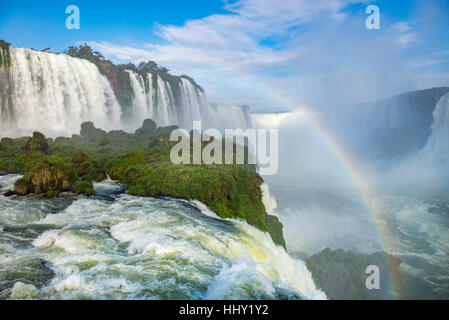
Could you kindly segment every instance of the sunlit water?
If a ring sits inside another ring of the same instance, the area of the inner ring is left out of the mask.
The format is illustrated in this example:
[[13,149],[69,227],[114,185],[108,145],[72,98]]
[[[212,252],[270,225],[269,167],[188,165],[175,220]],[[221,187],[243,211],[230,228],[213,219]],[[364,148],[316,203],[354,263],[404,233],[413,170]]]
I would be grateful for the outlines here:
[[[120,192],[121,185],[111,182],[104,182],[94,185],[100,196],[89,198],[67,194],[55,199],[47,199],[39,197],[0,197],[0,299],[7,299],[238,299],[296,299],[300,298],[325,299],[324,293],[316,289],[309,272],[301,260],[292,258],[280,247],[275,246],[268,235],[241,221],[217,219],[213,213],[200,206],[203,212],[190,202],[171,199],[137,198]],[[0,176],[1,192],[10,189],[18,176]]]
[[400,287],[402,298],[423,299],[449,299],[449,194],[444,194],[429,196],[416,196],[393,194],[378,194],[373,200],[375,206],[382,215],[376,222],[384,225],[389,232],[381,238],[373,217],[358,192],[341,189],[315,188],[283,185],[285,186],[272,186],[271,190],[277,199],[278,205],[277,212],[284,226],[284,234],[290,254],[303,260],[327,247],[334,249],[341,248],[367,254],[386,250],[400,258],[402,262],[399,269]]

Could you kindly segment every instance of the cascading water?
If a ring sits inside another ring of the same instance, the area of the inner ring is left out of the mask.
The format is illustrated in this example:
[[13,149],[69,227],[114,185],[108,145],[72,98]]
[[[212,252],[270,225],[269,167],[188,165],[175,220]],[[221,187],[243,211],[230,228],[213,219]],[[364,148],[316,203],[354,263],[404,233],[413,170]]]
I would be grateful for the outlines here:
[[[140,126],[142,119],[151,118],[160,126],[175,125],[191,130],[193,121],[201,121],[204,128],[208,127],[220,129],[235,128],[245,129],[252,126],[248,111],[246,108],[234,106],[227,107],[210,104],[207,99],[203,91],[198,88],[192,81],[184,77],[180,77],[177,83],[171,84],[163,79],[160,75],[148,73],[144,76],[128,70],[130,76],[131,86],[134,96],[132,108],[132,128],[134,129]],[[176,98],[174,93],[175,89],[178,94]],[[173,85],[178,87],[173,89]]]
[[[193,121],[201,121],[205,127],[211,127],[219,129],[234,128],[238,128],[245,129],[252,126],[249,117],[247,109],[240,107],[230,107],[214,105],[209,104],[203,91],[201,90],[187,78],[181,77],[178,85],[179,99],[175,98],[173,93],[174,89],[168,81],[164,81],[159,75],[154,76],[147,73],[147,82],[146,84],[141,75],[137,75],[133,72],[129,71],[132,87],[134,93],[133,108],[135,111],[136,124],[140,124],[141,117],[145,116],[153,118],[159,125],[176,125],[191,130]],[[156,86],[152,86],[152,79],[156,78]]]
[[138,75],[131,71],[128,71],[132,88],[134,94],[132,114],[132,121],[133,119],[132,127],[139,127],[141,124],[141,119],[153,118],[153,104],[154,106],[153,90],[149,89],[144,80],[149,81],[149,85],[151,85],[151,76],[149,75],[147,79],[143,80],[142,76]]
[[[108,130],[117,129],[134,130],[139,127],[144,119],[151,118],[160,126],[175,125],[191,130],[194,119],[202,121],[204,127],[223,128],[246,128],[251,127],[247,109],[239,107],[223,107],[209,104],[203,91],[188,78],[180,77],[171,83],[158,74],[148,73],[144,75],[128,70],[132,96],[131,117],[121,118],[123,107],[119,104],[108,80],[94,64],[84,59],[73,58],[64,54],[45,53],[27,49],[10,47],[11,66],[2,65],[0,71],[0,81],[2,85],[0,92],[0,136],[15,136],[28,135],[37,129],[49,136],[69,136],[79,131],[80,124],[85,121],[92,121],[98,127]],[[6,56],[7,51],[2,49],[1,57]]]
[[[112,196],[115,201],[82,197],[62,197],[53,199],[9,198],[0,195],[0,272],[0,299],[24,299],[28,298],[47,299],[247,299],[299,298],[326,299],[325,293],[316,289],[310,273],[303,262],[292,258],[280,246],[275,246],[270,236],[240,220],[220,219],[199,203],[170,199],[139,198],[124,194],[116,195],[121,186],[112,182],[104,182],[94,185],[98,193]],[[0,177],[0,192],[9,188],[19,176]]]
[[183,123],[188,124],[192,124],[193,121],[203,120],[201,109],[202,103],[203,105],[203,100],[201,96],[203,93],[193,86],[193,84],[188,80],[182,77],[180,86],[182,94],[182,103],[185,108],[185,112],[183,112]]
[[79,132],[80,124],[85,121],[92,121],[102,128],[111,129],[118,126],[120,121],[121,110],[108,81],[99,71],[95,65],[85,60],[73,58],[63,54],[44,53],[20,48],[10,48],[11,62],[11,67],[5,72],[9,72],[9,96],[0,95],[1,103],[0,116],[1,136],[12,135],[10,136],[28,135],[36,130],[41,130],[50,136],[69,135]]
[[165,83],[160,76],[157,76],[157,103],[158,101],[156,112],[156,122],[161,125],[176,124],[175,119],[173,117],[173,113],[172,108],[174,104],[174,100],[175,99],[171,100],[172,96],[169,91],[170,86]]
[[421,156],[425,158],[428,161],[435,165],[443,166],[449,164],[449,93],[441,98],[438,103],[434,112],[434,123],[432,127],[432,132],[426,145],[421,152]]

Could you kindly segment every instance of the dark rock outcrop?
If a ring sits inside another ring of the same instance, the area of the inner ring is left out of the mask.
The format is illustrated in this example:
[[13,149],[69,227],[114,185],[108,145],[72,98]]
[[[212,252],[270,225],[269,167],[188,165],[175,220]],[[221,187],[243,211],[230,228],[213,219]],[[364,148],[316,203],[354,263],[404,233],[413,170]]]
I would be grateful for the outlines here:
[[[333,250],[327,248],[306,260],[306,265],[311,272],[314,281],[317,286],[324,291],[329,299],[344,300],[360,299],[365,300],[394,299],[392,284],[390,277],[392,273],[396,273],[401,261],[397,258],[384,252],[379,252],[372,254],[360,254],[349,251],[345,251],[341,249]],[[367,267],[372,265],[377,266],[380,271],[380,289],[376,290],[369,290],[366,286],[366,280],[369,275],[365,273]]]
[[16,195],[18,194],[14,191],[10,191],[12,190],[6,192],[2,195],[6,197],[10,197]]

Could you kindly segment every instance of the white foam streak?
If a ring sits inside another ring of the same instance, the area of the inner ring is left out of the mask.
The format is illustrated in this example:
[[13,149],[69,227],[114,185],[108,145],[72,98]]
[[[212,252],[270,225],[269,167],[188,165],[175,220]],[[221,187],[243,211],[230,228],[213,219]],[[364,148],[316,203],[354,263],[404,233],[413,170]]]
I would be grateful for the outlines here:
[[441,98],[438,103],[434,112],[434,123],[432,127],[432,133],[426,145],[422,151],[420,156],[424,157],[430,164],[439,165],[447,165],[449,162],[449,93]]

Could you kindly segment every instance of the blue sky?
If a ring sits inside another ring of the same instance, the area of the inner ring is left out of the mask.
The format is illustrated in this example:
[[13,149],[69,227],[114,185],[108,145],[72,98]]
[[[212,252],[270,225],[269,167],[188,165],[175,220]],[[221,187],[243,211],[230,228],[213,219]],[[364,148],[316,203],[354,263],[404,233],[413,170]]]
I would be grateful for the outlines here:
[[[227,104],[246,104],[257,110],[284,110],[304,106],[317,107],[376,100],[405,91],[449,84],[449,0],[382,0],[378,1],[354,0],[235,0],[231,1],[211,0],[179,1],[175,0],[155,1],[49,1],[1,0],[0,5],[0,39],[4,39],[16,46],[40,49],[51,47],[51,51],[61,51],[71,45],[87,42],[115,62],[154,60],[167,67],[175,74],[187,74],[193,77],[205,88],[211,101]],[[381,15],[381,30],[369,30],[365,29],[366,7],[370,4],[378,5]],[[78,5],[81,15],[81,30],[67,30],[65,26],[67,5]]]
[[[56,51],[60,51],[75,43],[90,40],[123,43],[158,41],[162,40],[154,34],[154,28],[156,24],[163,24],[182,25],[186,19],[198,19],[214,13],[224,13],[222,1],[209,0],[181,1],[125,1],[83,0],[79,1],[73,0],[67,1],[43,0],[39,1],[19,0],[2,0],[0,4],[0,34],[2,38],[6,38],[16,46],[41,48],[50,46]],[[78,30],[66,30],[65,21],[68,16],[65,12],[68,5],[77,5],[80,9],[82,27]]]

